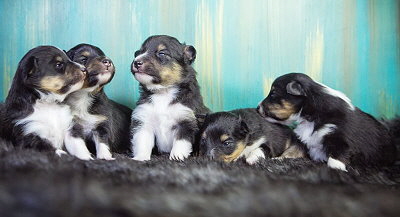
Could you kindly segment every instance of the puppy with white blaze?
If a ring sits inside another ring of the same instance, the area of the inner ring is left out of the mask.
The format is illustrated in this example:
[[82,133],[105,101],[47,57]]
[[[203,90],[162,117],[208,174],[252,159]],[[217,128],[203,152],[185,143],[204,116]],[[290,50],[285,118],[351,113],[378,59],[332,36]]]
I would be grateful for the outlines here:
[[306,144],[311,158],[316,161],[325,161],[329,167],[346,171],[348,166],[382,166],[391,164],[395,161],[396,149],[388,129],[380,122],[370,115],[362,111],[351,103],[350,99],[340,92],[332,89],[322,84],[316,82],[306,75],[298,73],[290,73],[277,78],[273,83],[269,95],[261,103],[258,108],[259,113],[271,122],[289,125],[297,125],[294,130],[300,140]]
[[1,131],[4,137],[12,142],[16,146],[32,148],[43,150],[54,150],[58,153],[65,153],[62,151],[65,140],[70,139],[70,131],[72,120],[72,115],[69,106],[62,103],[68,94],[81,88],[84,82],[86,71],[85,67],[77,63],[71,61],[63,51],[55,47],[49,46],[39,46],[29,51],[20,61],[3,108],[1,124]]
[[156,145],[159,152],[170,153],[170,160],[183,160],[189,156],[192,151],[195,138],[198,128],[195,114],[201,114],[208,113],[209,109],[204,105],[199,86],[196,77],[196,73],[191,65],[194,61],[196,56],[196,49],[192,46],[182,44],[176,39],[172,37],[163,35],[152,36],[145,40],[140,49],[135,52],[135,58],[131,66],[131,70],[135,78],[140,84],[141,95],[133,112],[131,124],[133,159],[140,161],[150,160],[153,147]]
[[[104,91],[104,86],[111,81],[115,73],[115,68],[113,62],[104,53],[100,48],[89,44],[80,44],[68,50],[67,54],[72,60],[85,66],[87,70],[86,81],[83,88],[70,94],[65,101],[71,108],[74,118],[74,125],[73,129],[74,139],[67,142],[66,146],[69,151],[78,153],[88,159],[92,159],[90,151],[95,153],[97,159],[113,160],[111,152],[130,153],[130,139],[129,135],[130,127],[130,118],[132,110],[109,99]],[[78,143],[81,147],[76,149]]]

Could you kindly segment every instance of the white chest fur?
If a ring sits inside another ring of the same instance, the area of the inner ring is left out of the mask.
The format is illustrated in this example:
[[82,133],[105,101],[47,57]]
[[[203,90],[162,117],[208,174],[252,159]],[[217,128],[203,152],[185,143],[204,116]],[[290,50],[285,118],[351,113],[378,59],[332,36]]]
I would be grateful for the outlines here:
[[86,134],[90,133],[97,125],[100,122],[106,120],[106,117],[99,115],[94,115],[89,113],[89,109],[92,104],[94,99],[93,98],[90,94],[90,92],[94,89],[92,88],[87,88],[75,92],[70,94],[67,99],[66,102],[71,108],[72,113],[78,123],[82,125],[84,129]]
[[191,109],[185,106],[180,103],[176,103],[172,104],[170,103],[176,98],[177,89],[169,89],[162,92],[153,94],[151,98],[149,103],[142,104],[137,107],[134,111],[132,115],[133,118],[141,122],[140,128],[151,132],[155,136],[159,150],[163,152],[171,152],[175,137],[174,126],[183,120],[195,118],[194,113]]
[[298,126],[294,129],[294,131],[302,142],[304,142],[307,146],[309,150],[310,157],[314,160],[319,161],[327,161],[327,157],[325,152],[323,149],[323,137],[328,134],[332,132],[336,129],[336,125],[332,124],[325,124],[324,126],[317,130],[315,130],[314,122],[310,122],[305,120],[302,120]]
[[37,100],[33,107],[34,110],[32,114],[16,122],[16,125],[23,125],[23,135],[33,134],[37,135],[41,138],[49,140],[53,146],[57,149],[61,149],[63,145],[65,133],[71,125],[72,121],[72,115],[69,106],[53,102],[49,102]]

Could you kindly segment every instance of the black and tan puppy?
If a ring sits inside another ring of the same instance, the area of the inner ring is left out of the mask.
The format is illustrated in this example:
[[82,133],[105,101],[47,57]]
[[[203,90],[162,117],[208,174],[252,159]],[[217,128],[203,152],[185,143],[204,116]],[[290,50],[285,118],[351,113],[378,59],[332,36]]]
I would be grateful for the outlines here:
[[227,162],[235,161],[243,156],[248,164],[253,164],[261,159],[277,157],[288,158],[296,158],[305,156],[305,147],[297,139],[290,128],[279,124],[275,124],[267,122],[258,114],[256,109],[241,109],[228,112],[219,112],[206,115],[200,131],[200,154],[205,155],[213,159],[220,160]]
[[160,35],[162,36],[151,36],[145,41],[139,50],[135,52],[135,58],[132,64],[131,69],[134,76],[140,83],[141,95],[136,107],[132,115],[132,148],[135,160],[143,161],[150,160],[151,152],[156,143],[159,152],[163,152],[170,153],[170,159],[182,160],[188,157],[192,151],[192,145],[195,139],[195,135],[198,130],[197,123],[195,115],[209,112],[209,110],[204,106],[198,83],[196,79],[196,73],[191,65],[194,61],[196,56],[196,49],[192,46],[181,44],[176,38]]
[[[110,100],[105,93],[103,89],[104,85],[110,82],[114,75],[115,69],[113,62],[106,56],[101,49],[95,46],[87,44],[79,44],[68,51],[67,54],[72,60],[87,67],[87,77],[86,82],[83,88],[69,95],[65,101],[71,108],[75,124],[73,130],[76,136],[75,143],[95,146],[97,158],[109,160],[113,159],[110,151],[122,153],[128,153],[130,149],[130,119],[132,110],[127,107]],[[87,148],[73,150],[90,159],[90,153]]]
[[55,47],[49,46],[39,46],[29,51],[22,59],[19,64],[12,83],[11,88],[6,99],[1,124],[3,136],[14,144],[23,147],[30,147],[38,149],[56,150],[60,154],[65,142],[71,140],[70,128],[73,119],[69,106],[60,103],[66,98],[68,94],[81,88],[84,82],[86,70],[84,66],[71,61],[63,51]]
[[346,165],[387,165],[394,161],[396,152],[387,128],[370,115],[363,112],[354,106],[348,98],[342,93],[314,81],[305,74],[295,73],[290,73],[277,78],[273,83],[269,94],[265,100],[259,105],[259,113],[265,117],[269,121],[289,125],[298,124],[294,131],[301,140],[307,145],[310,157],[316,161],[326,161],[329,167],[346,171]]

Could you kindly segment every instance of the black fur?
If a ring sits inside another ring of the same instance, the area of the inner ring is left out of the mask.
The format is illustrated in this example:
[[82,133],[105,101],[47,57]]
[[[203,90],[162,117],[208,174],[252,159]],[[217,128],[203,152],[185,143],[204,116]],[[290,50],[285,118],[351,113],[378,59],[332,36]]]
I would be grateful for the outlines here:
[[[33,105],[43,97],[53,94],[58,94],[62,95],[70,91],[71,86],[83,80],[85,68],[71,61],[64,52],[52,46],[39,46],[26,53],[19,63],[10,89],[3,108],[0,130],[4,138],[21,147],[30,147],[42,150],[54,150],[50,143],[46,138],[42,138],[32,133],[23,136],[23,125],[16,125],[17,121],[22,119],[33,113]],[[62,86],[51,90],[47,87],[43,86],[49,84],[41,80],[48,76],[55,77],[64,82]],[[60,103],[57,101],[50,102],[54,104]],[[43,95],[39,95],[40,90]]]
[[[206,115],[200,131],[201,138],[200,141],[200,150],[202,155],[206,155],[215,159],[221,160],[224,156],[228,156],[241,147],[238,147],[239,143],[244,143],[245,146],[251,146],[258,140],[263,137],[267,140],[260,146],[264,150],[265,157],[269,158],[281,156],[289,147],[296,146],[299,152],[297,156],[282,156],[283,157],[297,157],[304,156],[305,147],[297,139],[290,128],[279,124],[275,124],[267,122],[258,114],[256,109],[240,109],[227,112],[219,112]],[[226,137],[223,142],[221,136]]]
[[[355,166],[360,165],[366,166],[375,165],[387,165],[393,163],[396,151],[388,131],[383,125],[370,115],[363,112],[355,106],[353,111],[347,102],[341,98],[327,93],[326,88],[315,82],[305,74],[296,73],[292,73],[281,76],[273,82],[271,90],[268,96],[260,105],[260,113],[265,116],[276,121],[290,125],[290,118],[283,114],[294,114],[299,113],[301,118],[306,121],[315,123],[314,132],[320,129],[326,124],[333,124],[337,126],[334,131],[323,137],[323,150],[328,157],[332,157],[341,161],[347,165],[351,165]],[[286,109],[283,108],[286,102]]]
[[[146,39],[139,50],[135,52],[135,58],[131,65],[131,70],[136,79],[140,82],[140,97],[137,103],[137,108],[144,105],[153,103],[152,98],[155,94],[159,94],[176,88],[177,92],[169,105],[183,105],[191,109],[194,115],[208,113],[209,109],[203,104],[203,99],[200,93],[200,89],[196,77],[196,73],[191,64],[195,61],[196,51],[194,47],[180,43],[177,39],[169,36],[161,35],[156,36],[152,36]],[[195,140],[195,136],[198,129],[197,123],[195,117],[182,117],[182,120],[174,126],[170,129],[175,131],[176,139],[182,139],[194,144]],[[142,126],[142,122],[135,117],[135,110],[131,125],[132,135],[136,134],[138,127]],[[151,80],[143,80],[143,75]]]
[[[93,137],[95,135],[99,137],[100,141],[105,143],[110,146],[111,151],[122,153],[130,153],[130,132],[129,134],[130,119],[132,111],[131,109],[108,98],[104,91],[103,86],[110,82],[114,75],[114,70],[112,70],[110,79],[106,83],[99,84],[98,76],[103,70],[102,65],[105,60],[110,64],[110,67],[114,67],[112,62],[104,53],[100,48],[89,44],[80,44],[68,50],[67,54],[72,60],[86,66],[88,70],[87,83],[86,88],[90,88],[99,85],[96,89],[91,92],[85,93],[94,100],[85,108],[90,114],[97,115],[101,115],[107,118],[96,126],[89,135],[84,135],[85,140],[91,152],[95,152]],[[73,96],[77,93],[73,93],[65,100],[73,109],[75,104],[79,104],[79,101],[86,99]],[[88,126],[83,126],[84,128]]]
[[150,216],[154,217],[175,216],[220,216],[224,217],[239,216],[297,216],[302,217],[319,216],[323,217],[368,216],[398,216],[400,209],[399,205],[400,197],[400,166],[392,166],[379,169],[369,168],[362,171],[345,173],[329,169],[324,165],[304,158],[276,160],[270,159],[263,160],[256,165],[250,166],[240,161],[228,164],[208,160],[204,158],[194,157],[182,162],[169,161],[166,156],[155,156],[151,162],[140,163],[122,155],[116,155],[116,161],[104,161],[100,160],[82,161],[68,155],[57,156],[32,150],[17,150],[0,139],[0,216],[9,217],[31,216],[46,217],[61,217],[80,216],[85,217]]
[[[196,78],[196,73],[191,64],[194,62],[196,53],[194,47],[182,44],[176,39],[172,37],[163,35],[159,35],[155,36],[152,36],[145,40],[140,50],[135,52],[135,57],[146,52],[150,53],[147,58],[140,61],[144,62],[148,59],[160,59],[161,64],[168,64],[174,61],[168,60],[164,60],[158,56],[156,46],[162,43],[168,45],[169,54],[171,59],[175,60],[182,68],[183,77],[181,81],[177,82],[174,86],[179,88],[179,92],[174,102],[172,103],[180,103],[194,110],[195,114],[202,114],[209,113],[210,110],[204,105],[197,79]],[[140,83],[140,97],[137,103],[137,105],[149,102],[150,97],[154,91],[150,90],[144,85]],[[148,67],[146,72],[154,76],[156,85],[161,82],[160,78],[156,69]],[[135,61],[133,61],[131,67],[132,73],[134,74],[138,72],[134,65]],[[186,47],[192,51],[191,57],[187,57],[185,50]]]

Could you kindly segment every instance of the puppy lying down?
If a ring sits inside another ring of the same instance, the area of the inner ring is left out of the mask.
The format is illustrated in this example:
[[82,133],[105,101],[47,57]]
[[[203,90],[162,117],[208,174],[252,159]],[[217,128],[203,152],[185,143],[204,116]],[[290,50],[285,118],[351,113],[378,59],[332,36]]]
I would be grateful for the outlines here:
[[200,130],[200,154],[205,155],[213,159],[220,160],[227,162],[235,161],[243,156],[248,164],[255,164],[260,159],[277,157],[286,158],[296,158],[305,156],[304,145],[300,143],[292,132],[290,128],[279,124],[275,124],[267,122],[257,113],[256,109],[241,109],[228,112],[220,112],[209,114],[204,117],[204,121]]
[[326,162],[329,167],[346,171],[348,166],[379,166],[391,164],[395,160],[396,150],[388,129],[380,122],[370,115],[362,111],[351,103],[350,99],[340,92],[332,89],[322,84],[316,82],[306,75],[298,73],[290,73],[277,78],[273,83],[269,94],[262,102],[259,107],[258,111],[267,121],[289,125],[297,124],[297,127],[293,130],[301,140],[307,146],[309,155],[313,160]]

